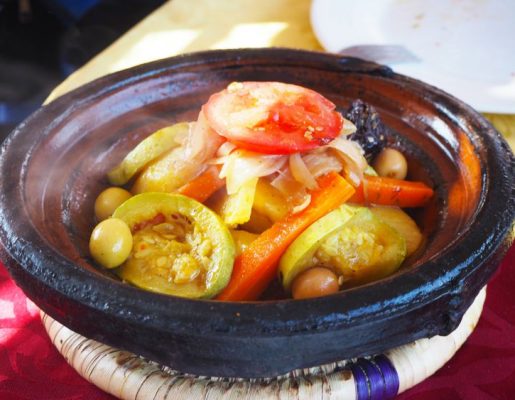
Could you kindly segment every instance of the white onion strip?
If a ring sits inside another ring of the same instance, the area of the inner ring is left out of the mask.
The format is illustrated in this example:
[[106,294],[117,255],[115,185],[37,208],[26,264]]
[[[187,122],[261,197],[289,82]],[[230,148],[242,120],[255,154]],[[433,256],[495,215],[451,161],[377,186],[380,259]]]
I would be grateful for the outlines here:
[[211,129],[202,111],[201,111],[196,122],[190,126],[189,134],[184,145],[184,156],[187,161],[202,164],[208,159],[214,156],[217,150],[223,142],[224,139]]
[[237,146],[234,144],[228,141],[226,141],[218,148],[217,153],[216,152],[217,157],[224,157],[229,155],[232,151],[236,149]]
[[350,120],[343,118],[343,124],[342,129],[340,135],[342,136],[346,136],[356,132],[357,128],[356,127]]
[[290,198],[294,195],[298,194],[300,191],[304,190],[304,187],[292,177],[290,170],[287,168],[278,172],[278,175],[270,182],[272,186],[279,190],[286,198]]
[[289,167],[292,175],[294,179],[302,184],[307,188],[311,190],[318,188],[318,185],[314,177],[302,159],[302,157],[299,153],[295,153],[290,155],[289,160]]
[[306,194],[302,203],[292,208],[292,214],[296,214],[302,211],[308,207],[310,205],[311,201],[311,196],[310,194]]
[[233,152],[228,156],[220,172],[220,178],[226,178],[227,193],[230,195],[237,192],[242,185],[249,180],[258,177],[271,175],[281,169],[287,161],[287,156],[279,155],[265,155],[251,152],[239,149]]
[[337,152],[343,159],[349,171],[349,177],[355,185],[359,185],[363,177],[364,172],[368,165],[367,161],[363,155],[363,151],[359,145],[352,141],[338,137],[325,146],[327,148],[331,148],[337,151]]
[[343,168],[342,162],[335,155],[329,154],[325,148],[323,152],[319,151],[317,152],[309,153],[303,156],[303,160],[306,166],[312,175],[315,179],[330,172],[335,172],[339,173]]

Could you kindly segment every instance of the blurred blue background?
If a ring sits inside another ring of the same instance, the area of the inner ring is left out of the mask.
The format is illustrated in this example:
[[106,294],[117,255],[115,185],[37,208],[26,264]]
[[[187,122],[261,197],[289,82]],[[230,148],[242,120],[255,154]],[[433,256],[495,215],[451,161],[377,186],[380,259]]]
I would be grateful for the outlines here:
[[151,12],[162,4],[166,0],[0,0],[0,141],[19,123],[40,106],[53,87],[109,45],[125,32]]

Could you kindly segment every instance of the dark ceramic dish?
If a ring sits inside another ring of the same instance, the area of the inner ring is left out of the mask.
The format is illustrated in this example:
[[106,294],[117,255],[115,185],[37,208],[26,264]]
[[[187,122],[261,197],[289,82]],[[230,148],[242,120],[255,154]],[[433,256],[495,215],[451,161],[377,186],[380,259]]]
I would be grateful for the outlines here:
[[[39,110],[13,132],[3,145],[0,162],[0,238],[5,249],[2,257],[19,286],[47,313],[75,331],[114,346],[129,350],[184,372],[216,376],[261,377],[278,375],[299,367],[308,367],[346,358],[372,354],[419,338],[452,332],[480,289],[486,284],[512,240],[512,226],[515,210],[514,181],[515,161],[506,143],[485,119],[468,106],[436,88],[396,74],[388,68],[355,59],[326,54],[280,49],[203,52],[159,61],[104,77],[67,94]],[[301,84],[322,93],[342,108],[358,97],[375,106],[393,133],[391,140],[406,150],[413,168],[412,177],[429,181],[437,188],[438,200],[419,218],[430,233],[424,253],[412,264],[386,280],[314,300],[235,303],[187,300],[146,292],[123,283],[92,264],[86,247],[93,224],[93,201],[106,184],[105,175],[134,144],[159,127],[176,121],[193,120],[208,96],[233,81],[272,80]]]

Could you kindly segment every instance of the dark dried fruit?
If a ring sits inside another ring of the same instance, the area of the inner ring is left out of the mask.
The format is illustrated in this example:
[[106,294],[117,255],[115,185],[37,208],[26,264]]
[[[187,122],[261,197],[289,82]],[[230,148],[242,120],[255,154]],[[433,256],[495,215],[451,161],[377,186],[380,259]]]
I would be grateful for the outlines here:
[[353,101],[346,113],[345,118],[351,121],[356,126],[357,130],[348,138],[357,142],[358,142],[365,152],[365,156],[368,162],[371,162],[374,158],[386,145],[386,129],[378,113],[375,108],[359,99]]

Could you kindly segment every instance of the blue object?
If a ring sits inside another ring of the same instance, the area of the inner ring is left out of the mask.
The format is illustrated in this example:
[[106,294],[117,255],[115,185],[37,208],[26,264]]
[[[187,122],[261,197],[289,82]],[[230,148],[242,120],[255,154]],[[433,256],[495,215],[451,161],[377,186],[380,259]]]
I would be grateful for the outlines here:
[[0,125],[14,125],[25,119],[42,104],[40,102],[26,103],[16,104],[14,103],[0,102]]
[[390,360],[385,355],[380,355],[370,359],[361,358],[354,362],[350,367],[354,377],[357,397],[358,400],[388,400],[392,399],[397,395],[399,387],[399,379],[398,374]]
[[53,9],[64,18],[65,22],[68,23],[80,20],[87,12],[102,0],[43,0],[48,7]]

